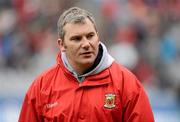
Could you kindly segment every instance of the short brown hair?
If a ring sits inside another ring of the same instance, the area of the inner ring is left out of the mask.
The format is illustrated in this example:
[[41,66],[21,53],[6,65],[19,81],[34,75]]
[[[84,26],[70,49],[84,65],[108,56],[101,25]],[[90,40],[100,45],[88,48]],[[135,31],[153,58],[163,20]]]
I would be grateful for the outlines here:
[[67,23],[83,23],[86,18],[88,18],[93,24],[96,31],[97,31],[97,29],[95,21],[93,15],[89,12],[83,9],[77,7],[73,7],[71,8],[70,8],[62,13],[62,14],[59,18],[57,25],[58,29],[58,34],[61,39],[64,39],[65,32],[63,28]]

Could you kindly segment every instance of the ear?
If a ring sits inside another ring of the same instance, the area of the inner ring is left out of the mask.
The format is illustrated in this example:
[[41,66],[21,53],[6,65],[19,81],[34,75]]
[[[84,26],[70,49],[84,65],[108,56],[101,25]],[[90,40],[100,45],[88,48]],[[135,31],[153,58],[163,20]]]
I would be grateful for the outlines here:
[[65,50],[65,46],[63,40],[59,38],[57,41],[59,48],[62,52],[65,52],[66,48]]

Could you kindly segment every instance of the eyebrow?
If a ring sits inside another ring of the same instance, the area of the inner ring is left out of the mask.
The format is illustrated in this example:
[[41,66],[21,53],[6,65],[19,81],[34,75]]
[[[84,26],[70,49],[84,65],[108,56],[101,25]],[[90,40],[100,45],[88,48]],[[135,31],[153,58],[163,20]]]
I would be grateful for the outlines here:
[[95,32],[94,32],[90,32],[86,35],[95,34]]
[[[70,40],[72,40],[76,38],[81,38],[83,36],[81,34],[77,34],[76,36],[76,34],[72,36],[71,35]],[[88,33],[87,32],[86,36],[92,34],[96,34],[94,33],[96,32],[92,31]]]
[[82,36],[80,35],[74,35],[70,37],[70,40],[73,40],[77,38],[82,38]]

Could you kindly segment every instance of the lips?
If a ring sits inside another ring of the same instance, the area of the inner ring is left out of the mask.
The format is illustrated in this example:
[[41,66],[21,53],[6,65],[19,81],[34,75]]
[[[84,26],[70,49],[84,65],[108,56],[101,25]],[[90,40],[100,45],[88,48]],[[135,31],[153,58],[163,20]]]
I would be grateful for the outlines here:
[[84,53],[80,53],[80,55],[86,55],[84,56],[88,55],[87,56],[92,54],[92,52],[82,52]]
[[91,54],[93,52],[83,52],[85,53],[81,53],[84,54]]

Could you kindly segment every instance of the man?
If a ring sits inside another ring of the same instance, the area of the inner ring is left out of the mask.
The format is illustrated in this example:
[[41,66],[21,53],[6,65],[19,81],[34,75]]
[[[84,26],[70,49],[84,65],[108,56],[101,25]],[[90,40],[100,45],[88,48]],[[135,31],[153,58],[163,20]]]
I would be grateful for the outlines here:
[[59,37],[58,44],[61,50],[57,58],[57,64],[34,80],[26,95],[19,118],[19,122],[78,122],[82,121],[87,122],[154,122],[153,115],[147,96],[141,84],[132,73],[122,66],[116,63],[112,57],[108,53],[104,44],[100,42],[100,41],[93,16],[88,12],[77,7],[73,7],[64,12],[59,19],[58,24]]

